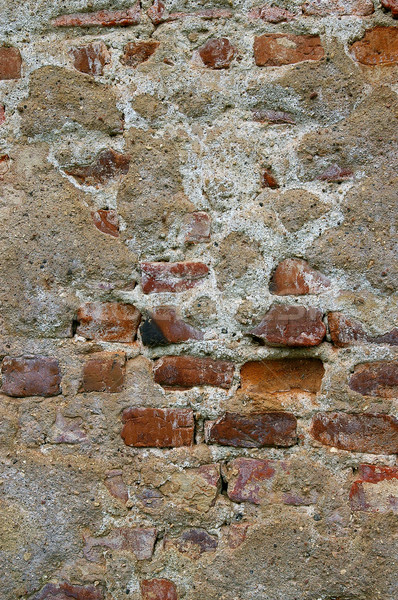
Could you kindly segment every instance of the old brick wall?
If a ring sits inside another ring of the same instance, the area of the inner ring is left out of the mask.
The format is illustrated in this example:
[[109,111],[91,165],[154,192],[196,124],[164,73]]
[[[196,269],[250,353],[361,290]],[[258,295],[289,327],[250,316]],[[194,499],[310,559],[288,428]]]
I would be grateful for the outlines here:
[[394,0],[279,0],[264,4],[257,0],[149,0],[134,4],[124,0],[2,0],[0,7],[0,352],[2,379],[0,393],[0,600],[396,600],[398,596],[398,397],[397,224],[398,172],[398,3]]

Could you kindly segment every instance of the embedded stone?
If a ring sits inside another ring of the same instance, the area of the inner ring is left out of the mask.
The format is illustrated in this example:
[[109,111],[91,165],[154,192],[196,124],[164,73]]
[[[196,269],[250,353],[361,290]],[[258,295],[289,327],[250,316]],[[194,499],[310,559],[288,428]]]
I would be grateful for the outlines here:
[[203,333],[188,324],[178,317],[178,313],[173,307],[165,306],[160,306],[151,311],[147,319],[143,321],[140,327],[140,333],[143,344],[147,346],[166,345],[170,343],[178,343],[190,340],[203,340]]
[[345,168],[341,167],[336,164],[333,164],[327,168],[323,173],[318,176],[318,179],[322,181],[341,183],[341,182],[345,181],[353,176],[353,171],[349,168]]
[[60,583],[49,583],[45,585],[40,592],[34,596],[32,600],[104,600],[103,592],[100,586],[88,585],[74,585],[67,582]]
[[198,262],[180,262],[176,263],[156,262],[141,262],[142,276],[142,287],[144,294],[166,292],[180,292],[185,291],[203,283],[203,279],[208,275],[209,269],[204,263]]
[[125,354],[121,352],[117,353],[104,352],[98,354],[86,361],[83,370],[83,378],[80,392],[105,392],[114,393],[122,391],[125,379]]
[[270,285],[270,292],[276,295],[295,295],[316,294],[320,293],[330,286],[330,280],[320,272],[314,269],[304,260],[290,258],[279,263],[271,278]]
[[6,355],[2,363],[2,392],[8,396],[17,397],[42,396],[47,397],[55,396],[61,393],[61,374],[58,359],[41,356],[26,356],[15,358]]
[[115,469],[107,472],[104,483],[111,496],[120,500],[125,503],[128,501],[129,497],[128,493],[128,489],[123,479],[123,474],[122,470]]
[[185,235],[184,242],[192,244],[210,241],[211,220],[210,216],[206,212],[198,211],[186,215],[184,219],[184,225]]
[[266,122],[270,124],[295,124],[296,122],[290,113],[280,111],[268,110],[258,110],[253,112],[253,120],[259,122]]
[[279,188],[279,185],[276,179],[272,173],[269,169],[264,169],[261,174],[261,176],[260,183],[262,188],[268,188],[275,189]]
[[139,312],[133,305],[114,302],[100,303],[102,302],[90,302],[80,307],[77,313],[76,319],[78,323],[76,333],[88,339],[116,342],[129,343],[135,340],[136,335],[141,316]]
[[93,537],[89,535],[84,536],[84,544],[83,553],[86,559],[91,562],[104,562],[104,553],[108,550],[131,552],[137,560],[149,560],[152,556],[157,535],[156,528],[136,528],[123,527],[113,529],[108,535],[100,537]]
[[70,50],[70,53],[74,60],[73,64],[74,68],[83,73],[89,74],[94,76],[103,74],[104,66],[110,62],[110,54],[104,42],[100,41],[79,47],[75,47]]
[[324,339],[326,332],[326,327],[322,320],[323,314],[321,310],[313,307],[307,308],[303,306],[291,306],[273,305],[258,326],[253,329],[250,333],[253,337],[258,338],[268,345],[277,346],[300,347],[309,347],[319,345]]
[[112,209],[98,209],[100,210],[91,213],[95,227],[100,231],[105,234],[109,235],[113,237],[119,237],[119,220],[118,215],[116,211]]
[[114,179],[119,179],[129,171],[130,157],[117,152],[112,149],[105,149],[98,154],[94,162],[90,165],[73,167],[64,169],[67,174],[73,177],[82,185],[97,187],[105,184]]
[[279,66],[296,63],[309,60],[314,61],[318,61],[324,57],[324,51],[318,35],[268,34],[255,37],[254,46],[254,52],[255,62],[257,66]]
[[295,416],[289,413],[279,411],[260,414],[241,415],[227,412],[227,413],[215,421],[207,421],[205,427],[206,443],[239,447],[258,448],[268,446],[277,446],[286,447],[291,446],[297,443],[297,435],[296,431],[297,423]]
[[394,346],[398,345],[398,329],[394,329],[387,333],[375,336],[369,335],[365,330],[362,324],[358,321],[338,311],[328,312],[328,322],[331,339],[334,345],[338,347],[345,347],[366,342],[380,344],[385,344]]
[[349,385],[350,389],[366,396],[375,396],[387,398],[398,398],[398,361],[377,361],[375,362],[364,363],[355,366],[354,373],[350,379]]
[[129,42],[124,49],[124,53],[121,59],[121,61],[124,65],[135,68],[140,64],[149,60],[150,57],[155,53],[159,46],[161,42],[154,40],[149,40],[147,41]]
[[217,537],[209,534],[204,529],[198,528],[192,528],[185,531],[177,538],[166,537],[165,546],[172,545],[176,547],[179,552],[190,555],[191,558],[198,559],[203,553],[214,552],[218,546],[218,541]]
[[315,394],[320,390],[325,370],[321,360],[313,358],[288,358],[286,359],[278,359],[246,362],[241,368],[240,376],[241,378],[241,388],[242,392],[248,395],[265,394],[273,394],[281,392],[299,391],[303,391]]
[[200,47],[198,51],[201,58],[206,67],[213,69],[228,69],[236,53],[236,49],[232,45],[227,38],[213,38]]
[[167,409],[145,408],[129,408],[124,411],[122,415],[122,421],[124,424],[121,435],[126,445],[138,447],[156,447],[160,448],[171,447],[189,446],[193,444],[194,426],[193,412],[189,409]]
[[142,600],[177,600],[177,590],[175,584],[169,580],[165,579],[152,579],[150,580],[143,580],[140,585],[141,589],[141,594]]
[[154,378],[156,382],[167,388],[186,389],[196,386],[203,386],[207,385],[227,389],[231,388],[234,371],[234,366],[232,362],[227,361],[187,356],[166,356],[157,360],[154,365]]

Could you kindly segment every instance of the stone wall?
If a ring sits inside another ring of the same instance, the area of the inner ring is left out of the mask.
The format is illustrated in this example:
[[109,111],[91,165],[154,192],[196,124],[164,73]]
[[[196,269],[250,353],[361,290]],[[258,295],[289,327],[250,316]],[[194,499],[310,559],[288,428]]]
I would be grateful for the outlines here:
[[0,352],[2,376],[0,403],[0,597],[6,600],[397,600],[398,424],[397,198],[398,190],[398,3],[392,0],[277,0],[265,6],[256,0],[143,0],[135,5],[123,0],[3,0],[0,12],[0,204],[2,231],[0,249]]

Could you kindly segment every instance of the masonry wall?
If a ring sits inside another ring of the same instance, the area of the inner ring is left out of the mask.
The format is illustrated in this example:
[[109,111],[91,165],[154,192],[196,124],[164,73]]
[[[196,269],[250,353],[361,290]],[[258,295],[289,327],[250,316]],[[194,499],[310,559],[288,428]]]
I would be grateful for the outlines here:
[[0,12],[0,350],[2,377],[0,400],[0,598],[10,600],[397,600],[398,472],[398,328],[397,293],[398,5],[391,0],[278,0],[265,6],[253,0],[159,0],[130,4],[124,0],[3,1]]

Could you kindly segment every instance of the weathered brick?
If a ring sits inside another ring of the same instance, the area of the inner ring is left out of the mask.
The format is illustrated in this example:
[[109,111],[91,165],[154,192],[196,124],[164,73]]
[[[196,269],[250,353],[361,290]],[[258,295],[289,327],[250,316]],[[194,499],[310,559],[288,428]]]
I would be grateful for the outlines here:
[[144,320],[140,327],[141,338],[144,345],[149,346],[163,345],[173,343],[180,343],[191,339],[196,340],[203,340],[203,333],[188,324],[178,317],[176,309],[169,306],[160,306],[151,311],[147,319]]
[[140,22],[141,14],[140,4],[136,3],[134,6],[128,9],[115,11],[103,10],[95,12],[85,13],[76,13],[59,16],[52,21],[52,25],[56,27],[70,27],[74,26],[83,27],[100,26],[107,27],[122,26],[124,27],[138,24]]
[[398,361],[377,361],[377,362],[363,363],[355,366],[354,373],[350,378],[349,387],[353,390],[363,395],[372,396],[376,396],[388,398],[394,398],[398,397]]
[[125,503],[129,500],[128,489],[123,479],[123,474],[122,470],[114,469],[107,472],[105,478],[104,483],[109,492],[113,497],[118,499]]
[[323,181],[340,183],[349,179],[353,176],[353,171],[349,168],[340,167],[340,166],[336,164],[332,164],[322,173],[318,177],[319,180]]
[[313,16],[324,17],[332,15],[345,16],[353,15],[360,16],[368,16],[374,12],[374,6],[372,0],[306,0],[303,5],[303,14]]
[[204,263],[198,262],[180,262],[176,263],[158,262],[141,262],[142,276],[142,289],[145,294],[165,292],[180,292],[185,291],[203,283],[203,279],[208,275],[209,269]]
[[312,358],[306,359],[288,359],[280,359],[256,361],[251,361],[246,363],[242,366],[240,374],[241,380],[241,390],[248,395],[264,394],[295,391],[303,391],[316,394],[320,390],[324,373],[324,367],[321,360]]
[[192,528],[185,531],[177,538],[173,538],[168,536],[165,538],[164,545],[166,549],[170,546],[176,547],[178,551],[184,554],[188,554],[190,558],[197,559],[204,553],[213,552],[218,548],[218,537],[211,535],[203,529],[197,528]]
[[98,302],[90,302],[80,307],[76,318],[78,322],[76,333],[88,339],[100,340],[104,341],[129,343],[134,341],[137,331],[141,316],[138,310],[132,305],[113,302],[104,303]]
[[264,169],[261,174],[261,176],[260,183],[262,188],[268,188],[275,189],[279,188],[279,185],[277,180],[272,173],[270,169]]
[[153,553],[157,532],[155,528],[136,528],[122,527],[111,530],[108,535],[100,537],[93,537],[89,535],[84,536],[84,544],[83,553],[86,559],[92,562],[104,562],[104,553],[108,549],[116,551],[123,551],[132,553],[137,560],[147,560],[151,558]]
[[104,42],[100,41],[79,47],[75,47],[70,50],[70,53],[74,60],[73,64],[74,68],[81,72],[95,76],[103,74],[104,66],[110,62],[110,54]]
[[372,465],[364,464],[359,466],[358,473],[359,479],[355,481],[352,485],[349,496],[352,511],[380,512],[383,513],[390,511],[398,512],[398,467],[393,467],[381,465]]
[[124,47],[124,53],[120,61],[125,65],[133,68],[144,62],[148,61],[151,56],[155,53],[159,46],[161,42],[154,40],[150,40],[146,41],[130,42]]
[[307,308],[303,306],[290,306],[274,305],[270,309],[260,323],[260,324],[250,331],[250,335],[261,340],[268,345],[277,346],[309,347],[319,345],[324,339],[326,332],[326,327],[322,320],[323,314],[321,310],[313,307]]
[[189,446],[193,444],[194,426],[193,412],[189,409],[167,409],[145,408],[129,408],[124,411],[122,415],[122,421],[124,424],[121,435],[126,445],[138,447],[172,447]]
[[100,209],[96,211],[91,213],[95,227],[100,231],[105,234],[109,235],[113,237],[119,237],[119,220],[118,215],[116,211],[112,209]]
[[274,23],[278,23],[294,19],[296,15],[292,13],[285,9],[276,6],[264,5],[264,6],[256,8],[250,11],[248,15],[249,19],[260,19],[265,22]]
[[311,428],[311,434],[315,440],[327,446],[335,447],[339,449],[360,452],[379,454],[394,454],[398,452],[398,420],[391,416],[383,414],[354,414],[338,412],[319,413],[313,417]]
[[351,45],[351,53],[358,62],[365,65],[393,64],[398,62],[398,29],[395,27],[385,27],[379,26],[369,30],[368,29],[362,38]]
[[6,356],[2,363],[2,392],[8,396],[17,397],[42,396],[47,397],[55,396],[61,393],[61,374],[58,360],[54,358],[50,358],[42,356],[26,356],[15,358]]
[[279,263],[271,278],[270,285],[270,292],[277,295],[293,295],[318,294],[330,286],[330,280],[320,272],[310,267],[308,263],[304,260],[291,258],[292,259],[286,259]]
[[324,51],[318,35],[303,35],[299,36],[290,34],[266,34],[255,38],[254,45],[254,55],[256,66],[279,66],[296,63],[309,60],[314,61],[318,61],[324,57]]
[[387,10],[390,10],[393,17],[394,18],[398,18],[398,0],[381,0],[381,6]]
[[75,178],[80,184],[89,186],[98,187],[105,184],[114,179],[119,179],[129,171],[130,157],[117,152],[112,149],[105,149],[99,153],[92,164],[88,165],[72,167],[64,169],[67,174]]
[[80,391],[85,392],[108,392],[113,393],[120,392],[123,388],[125,377],[125,354],[121,352],[118,353],[104,352],[96,355],[86,361],[83,370],[83,376]]
[[32,600],[103,600],[104,598],[103,592],[100,586],[88,585],[76,585],[65,582],[60,583],[49,583],[44,586],[40,592],[34,596]]
[[150,580],[143,580],[140,585],[141,589],[141,594],[142,600],[178,600],[177,591],[175,584],[169,580],[165,579],[152,579]]
[[147,13],[153,24],[158,25],[165,22],[169,22],[191,17],[200,17],[209,20],[221,18],[230,18],[233,14],[230,10],[224,9],[207,9],[196,11],[192,13],[178,12],[170,13],[165,10],[165,3],[161,0],[154,0],[153,5],[148,9]]
[[168,388],[186,389],[191,387],[208,385],[228,389],[231,387],[234,373],[234,364],[228,361],[216,360],[209,358],[201,358],[186,356],[165,356],[156,361],[154,365],[154,374],[155,382],[160,384]]
[[22,60],[20,52],[17,48],[3,46],[0,49],[0,80],[6,80],[19,79],[21,76],[21,72]]
[[234,413],[226,413],[215,421],[207,421],[205,424],[206,443],[240,447],[256,448],[268,446],[278,446],[287,447],[296,444],[297,440],[296,428],[297,422],[295,416],[289,413],[279,411],[259,414],[241,415]]
[[185,216],[184,223],[185,236],[184,241],[187,243],[193,244],[210,241],[211,220],[210,216],[206,212],[198,211],[191,213]]
[[208,41],[202,46],[198,50],[201,59],[206,66],[213,69],[228,69],[237,51],[227,38],[213,38]]
[[344,347],[367,342],[381,344],[385,344],[394,346],[398,345],[398,329],[393,329],[389,332],[376,336],[372,336],[366,332],[362,324],[358,321],[338,311],[328,312],[328,322],[331,339],[334,345],[338,347]]

